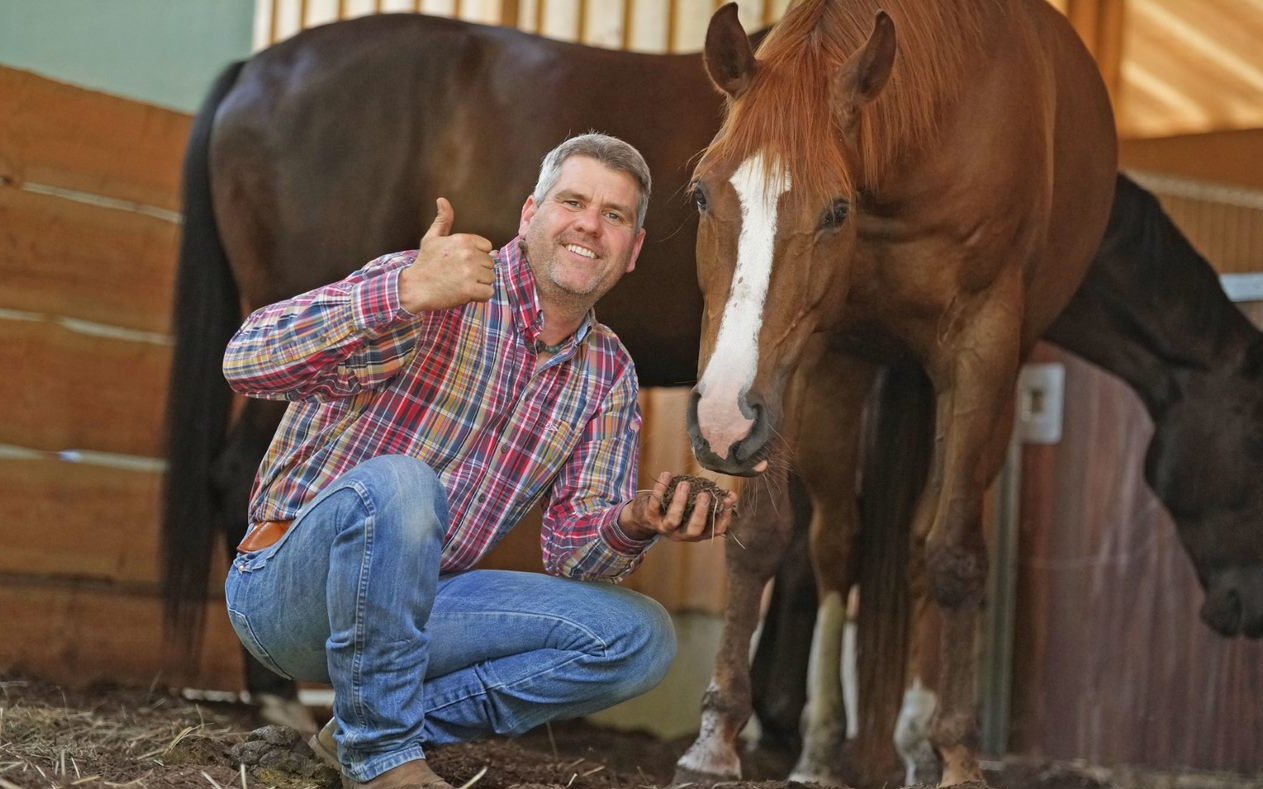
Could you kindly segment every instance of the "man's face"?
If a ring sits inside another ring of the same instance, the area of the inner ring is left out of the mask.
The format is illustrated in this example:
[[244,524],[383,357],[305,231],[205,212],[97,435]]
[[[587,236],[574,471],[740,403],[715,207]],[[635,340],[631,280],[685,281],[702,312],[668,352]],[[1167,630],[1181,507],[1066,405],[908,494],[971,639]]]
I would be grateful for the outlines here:
[[529,197],[522,209],[519,233],[524,237],[528,259],[543,297],[588,309],[626,273],[632,271],[644,239],[644,230],[636,230],[636,209],[640,195],[635,181],[629,174],[609,168],[592,158],[575,155],[563,162],[557,183],[540,203]]

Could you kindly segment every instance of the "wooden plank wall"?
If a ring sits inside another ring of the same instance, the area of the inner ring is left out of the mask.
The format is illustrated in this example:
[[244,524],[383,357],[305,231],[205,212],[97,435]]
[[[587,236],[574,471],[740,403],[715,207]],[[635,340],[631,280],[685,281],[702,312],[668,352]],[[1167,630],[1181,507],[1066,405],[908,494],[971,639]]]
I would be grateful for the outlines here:
[[[104,679],[149,682],[162,671],[169,682],[233,689],[240,685],[240,655],[222,610],[222,594],[213,580],[206,645],[199,670],[166,663],[160,629],[158,500],[163,464],[162,418],[171,347],[169,325],[178,237],[180,163],[190,123],[188,116],[56,83],[25,72],[0,68],[0,368],[9,371],[0,384],[0,618],[0,671],[18,670],[70,683]],[[721,547],[667,545],[657,551],[631,584],[675,610],[720,611],[724,595]],[[641,396],[648,422],[643,457],[646,471],[696,471],[683,431],[686,390],[661,390]],[[537,524],[526,524],[489,559],[489,566],[540,569]]]
[[[1060,445],[1026,447],[1023,452],[1021,522],[1010,744],[1014,752],[1099,763],[1257,772],[1263,758],[1263,642],[1218,637],[1197,616],[1204,596],[1168,513],[1143,481],[1144,457],[1154,427],[1137,397],[1123,382],[1058,349],[1040,345],[1033,360],[1066,365],[1064,432]],[[1256,324],[1263,325],[1263,303],[1244,307]],[[1255,272],[1263,265],[1256,246],[1253,258]],[[1234,265],[1232,274],[1249,270]]]
[[0,670],[20,670],[63,681],[88,682],[97,679],[150,681],[164,671],[165,680],[234,688],[241,668],[221,607],[211,606],[208,642],[199,672],[166,663],[161,640],[156,505],[162,470],[161,420],[170,350],[168,327],[178,225],[178,172],[190,120],[184,115],[66,86],[19,71],[0,68],[0,368],[9,372],[0,379],[0,547]]

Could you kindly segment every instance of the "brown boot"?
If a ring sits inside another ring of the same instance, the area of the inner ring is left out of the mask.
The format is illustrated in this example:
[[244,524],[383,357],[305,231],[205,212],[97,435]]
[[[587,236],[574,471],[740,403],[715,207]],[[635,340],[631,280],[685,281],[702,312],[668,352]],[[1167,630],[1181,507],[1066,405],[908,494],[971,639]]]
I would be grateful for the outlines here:
[[365,783],[356,782],[341,772],[334,735],[337,726],[336,719],[331,719],[318,733],[309,739],[308,744],[319,758],[342,775],[342,784],[344,789],[452,789],[451,785],[434,773],[425,760],[411,761],[390,770]]
[[309,738],[308,743],[313,752],[327,765],[341,773],[341,765],[337,756],[337,749],[334,734],[337,727],[336,718],[331,718],[325,726]]
[[451,785],[435,773],[424,759],[405,763],[382,774],[366,783],[358,783],[344,777],[343,782],[344,789],[453,789]]

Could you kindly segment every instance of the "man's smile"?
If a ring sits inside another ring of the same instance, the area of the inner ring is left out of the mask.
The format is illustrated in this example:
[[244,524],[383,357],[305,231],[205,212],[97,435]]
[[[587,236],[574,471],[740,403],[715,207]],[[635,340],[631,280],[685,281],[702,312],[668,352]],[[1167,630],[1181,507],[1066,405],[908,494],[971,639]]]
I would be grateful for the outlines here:
[[568,243],[563,245],[565,249],[579,256],[589,259],[594,259],[598,256],[595,252],[581,245],[573,243]]

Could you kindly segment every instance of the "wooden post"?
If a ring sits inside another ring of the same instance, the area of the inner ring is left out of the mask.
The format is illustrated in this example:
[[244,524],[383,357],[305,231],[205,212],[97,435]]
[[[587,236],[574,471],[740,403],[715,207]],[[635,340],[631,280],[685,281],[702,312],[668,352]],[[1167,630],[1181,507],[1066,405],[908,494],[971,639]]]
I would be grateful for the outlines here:
[[280,7],[282,0],[271,0],[271,13],[270,28],[267,39],[269,44],[276,44],[279,25]]
[[677,45],[676,42],[677,26],[678,4],[677,0],[668,0],[667,6],[666,49],[667,53],[675,53]]
[[633,38],[634,8],[634,0],[623,0],[623,7],[621,37],[621,48],[625,51],[632,50]]
[[499,25],[516,28],[519,26],[520,14],[520,0],[501,0],[500,4],[499,19]]
[[1121,67],[1127,0],[1065,0],[1065,14],[1078,33],[1097,62],[1112,101],[1117,109],[1121,82]]

